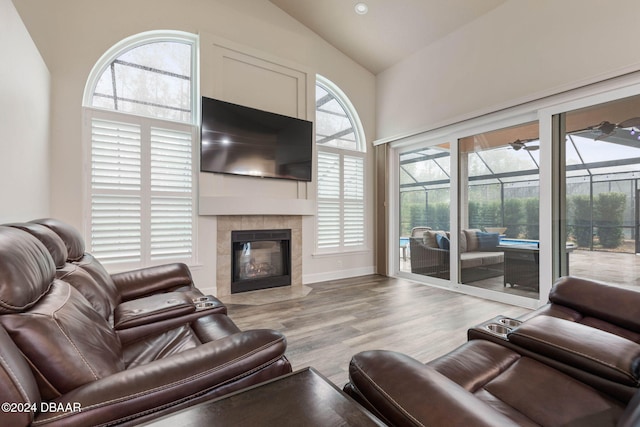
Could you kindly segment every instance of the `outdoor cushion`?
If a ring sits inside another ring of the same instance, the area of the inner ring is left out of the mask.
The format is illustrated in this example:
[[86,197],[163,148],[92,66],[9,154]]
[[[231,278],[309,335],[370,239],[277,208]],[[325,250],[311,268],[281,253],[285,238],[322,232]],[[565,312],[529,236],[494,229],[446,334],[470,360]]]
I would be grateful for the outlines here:
[[477,232],[476,234],[478,241],[478,250],[483,251],[493,251],[498,246],[500,242],[500,238],[498,233]]
[[430,248],[439,248],[438,241],[437,243],[436,236],[439,235],[447,237],[446,236],[445,231],[440,230],[436,231],[432,230],[427,230],[429,231],[425,231],[423,237],[423,241],[425,245],[426,246]]
[[467,229],[462,231],[465,233],[467,245],[467,251],[471,252],[473,251],[477,251],[479,246],[478,238],[476,234],[482,230],[474,229]]
[[436,240],[439,248],[445,250],[449,250],[450,248],[450,243],[449,239],[445,236],[438,234],[436,236]]

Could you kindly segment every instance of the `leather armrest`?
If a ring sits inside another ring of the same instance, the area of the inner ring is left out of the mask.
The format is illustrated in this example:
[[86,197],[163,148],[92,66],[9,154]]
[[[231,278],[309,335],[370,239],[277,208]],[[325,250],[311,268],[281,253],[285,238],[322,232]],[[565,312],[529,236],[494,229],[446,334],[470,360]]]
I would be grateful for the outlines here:
[[572,308],[585,316],[595,317],[631,330],[640,334],[640,292],[610,285],[591,280],[568,276],[557,280],[551,290],[549,298],[552,303]]
[[638,387],[640,383],[640,344],[610,333],[578,323],[548,316],[541,315],[525,322],[508,334],[508,340],[512,343],[534,352],[577,368],[622,384]]
[[428,366],[408,356],[390,351],[376,350],[359,353],[352,358],[349,368],[351,387],[386,419],[391,425],[424,426],[438,425],[457,426],[516,426],[514,422],[491,407],[463,388]]
[[189,269],[185,264],[178,263],[164,265],[151,267],[119,273],[111,275],[114,282],[121,294],[124,301],[140,297],[158,292],[167,292],[183,286],[193,286],[192,278]]
[[171,318],[180,317],[192,313],[196,311],[196,304],[182,292],[170,292],[145,297],[125,302],[117,306],[114,312],[114,329],[121,330],[156,322]]
[[80,412],[54,410],[37,414],[35,422],[50,425],[95,425],[127,421],[136,417],[163,410],[187,400],[196,398],[204,392],[210,392],[219,387],[224,387],[269,365],[276,362],[283,357],[286,347],[286,340],[282,334],[271,330],[248,330],[182,352],[175,355],[108,376],[80,387],[53,401],[64,406],[68,403],[73,410],[73,403],[80,407]]

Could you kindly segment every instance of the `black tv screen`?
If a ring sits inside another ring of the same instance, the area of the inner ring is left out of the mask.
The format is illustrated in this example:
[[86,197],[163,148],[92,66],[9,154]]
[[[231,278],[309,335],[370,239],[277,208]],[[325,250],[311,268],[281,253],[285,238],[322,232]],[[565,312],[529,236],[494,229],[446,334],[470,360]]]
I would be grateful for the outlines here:
[[307,181],[311,181],[312,173],[312,122],[209,98],[202,97],[201,150],[200,170],[204,172],[209,172]]

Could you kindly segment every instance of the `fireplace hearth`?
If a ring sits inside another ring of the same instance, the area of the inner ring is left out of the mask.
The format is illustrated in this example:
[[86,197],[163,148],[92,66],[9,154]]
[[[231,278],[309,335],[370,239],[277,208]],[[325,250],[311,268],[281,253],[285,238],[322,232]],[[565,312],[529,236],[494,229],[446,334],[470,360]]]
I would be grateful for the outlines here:
[[291,229],[280,229],[278,230],[240,230],[231,232],[231,294],[237,293],[291,285]]

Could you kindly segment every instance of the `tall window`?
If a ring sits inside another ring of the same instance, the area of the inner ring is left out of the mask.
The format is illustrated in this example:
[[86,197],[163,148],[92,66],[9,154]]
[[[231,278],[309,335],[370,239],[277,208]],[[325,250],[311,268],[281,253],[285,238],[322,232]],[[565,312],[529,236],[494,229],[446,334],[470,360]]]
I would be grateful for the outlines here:
[[316,140],[318,155],[318,175],[317,249],[322,252],[339,252],[360,249],[365,246],[364,181],[365,166],[364,139],[361,125],[355,111],[346,97],[337,87],[327,80],[318,75],[316,87]]
[[105,54],[92,70],[85,92],[86,134],[88,171],[87,228],[91,251],[106,263],[130,266],[145,266],[170,260],[192,262],[194,258],[195,189],[194,148],[197,132],[195,124],[195,36],[182,33],[160,33],[153,32],[139,35],[118,44]]

